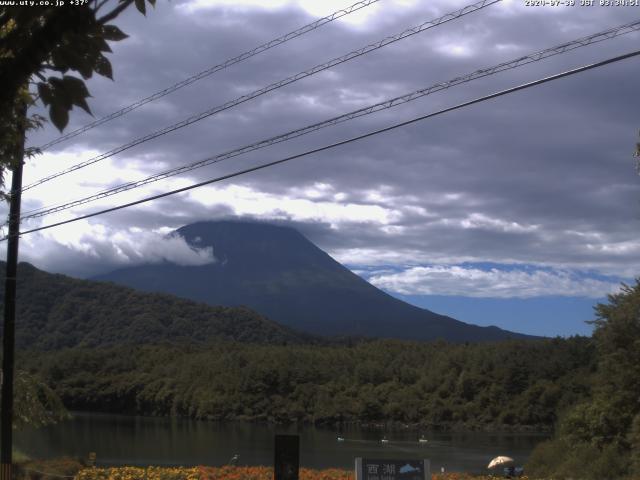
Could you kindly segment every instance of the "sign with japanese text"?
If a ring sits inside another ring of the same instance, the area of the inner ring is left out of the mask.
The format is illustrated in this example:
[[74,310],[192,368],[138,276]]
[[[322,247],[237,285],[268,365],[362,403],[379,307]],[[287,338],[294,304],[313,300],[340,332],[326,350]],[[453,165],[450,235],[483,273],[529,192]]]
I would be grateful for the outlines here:
[[356,458],[356,480],[431,480],[430,465],[430,461],[422,459],[421,460],[383,459],[378,459]]

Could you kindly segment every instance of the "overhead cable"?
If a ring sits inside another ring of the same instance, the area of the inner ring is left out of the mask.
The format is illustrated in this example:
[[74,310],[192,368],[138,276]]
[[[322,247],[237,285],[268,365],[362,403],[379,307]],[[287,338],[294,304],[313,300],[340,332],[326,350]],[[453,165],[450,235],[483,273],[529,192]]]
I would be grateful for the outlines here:
[[[597,68],[627,59],[640,55],[640,49],[636,51],[570,70],[534,81],[523,84],[488,95],[409,120],[328,145],[310,150],[291,156],[238,171],[184,187],[148,197],[136,201],[105,209],[63,221],[20,232],[19,236],[45,230],[127,208],[187,191],[200,187],[243,175],[287,162],[296,159],[331,149],[421,121],[446,113],[502,96],[589,70]],[[9,237],[5,236],[2,241]]]
[[143,186],[164,179],[213,164],[310,133],[331,126],[363,116],[410,102],[439,91],[507,70],[515,68],[575,49],[631,32],[640,30],[640,19],[636,21],[587,36],[569,42],[479,70],[400,96],[377,103],[345,114],[266,139],[189,164],[168,170],[137,181],[128,182],[102,191],[92,195],[54,206],[47,206],[25,212],[21,218],[23,220],[40,217],[61,211]]
[[312,31],[331,22],[375,3],[380,0],[363,0],[297,29],[245,52],[222,63],[208,68],[168,87],[105,116],[67,133],[37,148],[42,151],[55,145],[77,136],[114,119],[122,116],[146,104],[170,94],[180,89],[212,75],[217,72],[227,68]]
[[118,154],[133,147],[187,126],[265,94],[321,72],[391,44],[440,25],[499,2],[503,0],[482,0],[476,3],[469,5],[435,19],[407,29],[397,34],[390,36],[344,55],[331,60],[247,94],[198,114],[189,117],[179,122],[143,136],[109,151],[77,164],[59,172],[45,177],[24,187],[23,192],[51,180]]

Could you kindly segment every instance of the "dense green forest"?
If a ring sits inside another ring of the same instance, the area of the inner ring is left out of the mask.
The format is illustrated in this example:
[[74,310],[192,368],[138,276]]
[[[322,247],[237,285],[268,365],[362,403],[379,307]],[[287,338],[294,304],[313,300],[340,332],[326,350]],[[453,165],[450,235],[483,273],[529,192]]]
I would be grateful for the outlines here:
[[[82,280],[41,271],[27,263],[20,263],[18,272],[17,301],[16,344],[18,348],[29,348],[45,350],[75,347],[92,347],[128,344],[157,343],[170,339],[175,343],[205,343],[213,338],[247,342],[276,344],[305,343],[320,341],[310,335],[298,332],[269,320],[248,308],[215,307],[163,294],[145,293],[112,284]],[[4,275],[5,263],[0,261],[0,276]],[[4,301],[4,290],[0,294],[0,302]]]
[[70,409],[157,415],[174,415],[217,420],[244,420],[329,423],[342,421],[369,422],[395,421],[428,427],[511,428],[526,426],[550,428],[560,413],[588,393],[595,364],[591,340],[584,338],[538,341],[514,341],[492,344],[413,343],[388,340],[359,343],[355,345],[266,345],[231,343],[217,343],[206,346],[149,345],[94,349],[73,348],[56,351],[23,353],[20,359],[22,367],[41,375]]

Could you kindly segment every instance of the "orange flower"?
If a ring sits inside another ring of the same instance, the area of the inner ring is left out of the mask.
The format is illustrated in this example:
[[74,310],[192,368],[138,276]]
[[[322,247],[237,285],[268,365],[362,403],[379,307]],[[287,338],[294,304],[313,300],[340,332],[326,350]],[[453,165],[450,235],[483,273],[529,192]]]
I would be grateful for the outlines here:
[[[229,466],[214,467],[206,466],[196,467],[146,467],[85,468],[76,475],[75,480],[273,480],[273,468],[264,466],[243,467]],[[300,468],[300,480],[354,480],[354,471],[331,468],[319,470]],[[477,476],[456,472],[442,474],[438,473],[432,475],[432,480],[496,480],[496,477],[481,475]],[[526,476],[520,480],[527,480]]]

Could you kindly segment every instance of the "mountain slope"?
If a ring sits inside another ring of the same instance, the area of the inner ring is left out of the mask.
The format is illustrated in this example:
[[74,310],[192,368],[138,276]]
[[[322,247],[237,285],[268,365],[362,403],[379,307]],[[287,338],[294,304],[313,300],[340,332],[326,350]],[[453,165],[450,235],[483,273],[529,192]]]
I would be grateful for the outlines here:
[[300,330],[323,335],[358,335],[423,340],[443,339],[453,341],[484,341],[527,336],[491,327],[474,326],[408,304],[392,297],[368,283],[341,265],[295,230],[290,228],[255,222],[220,221],[195,223],[176,230],[193,247],[212,247],[217,261],[208,265],[196,266],[180,266],[167,263],[124,268],[95,278],[99,280],[111,281],[145,291],[164,292],[214,305],[247,306],[276,321]]
[[[246,308],[214,307],[165,294],[144,293],[125,287],[97,282],[75,279],[42,271],[27,263],[20,263],[18,270],[16,326],[16,343],[19,348],[56,349],[71,347],[91,347],[130,344],[175,342],[184,343],[204,343],[215,339],[263,343],[304,343],[309,336],[300,334],[269,320]],[[4,276],[6,263],[0,261],[0,275]],[[4,301],[4,291],[0,291],[0,302]]]

